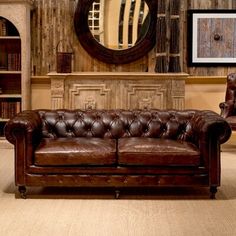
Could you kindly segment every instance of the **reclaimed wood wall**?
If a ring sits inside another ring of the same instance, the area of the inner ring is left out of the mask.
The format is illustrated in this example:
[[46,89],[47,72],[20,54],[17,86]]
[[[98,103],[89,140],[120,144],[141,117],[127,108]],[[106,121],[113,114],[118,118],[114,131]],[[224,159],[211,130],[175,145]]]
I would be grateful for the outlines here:
[[[79,0],[35,0],[35,7],[32,12],[31,27],[32,51],[32,75],[42,76],[47,74],[48,72],[56,70],[56,55],[57,51],[61,52],[70,51],[70,42],[74,51],[72,67],[73,71],[147,71],[154,72],[156,61],[156,53],[154,48],[150,53],[139,60],[129,64],[121,65],[106,64],[91,57],[81,46],[74,31],[73,22],[73,16],[76,5]],[[187,9],[236,9],[236,0],[181,0],[180,33],[180,58],[182,71],[197,76],[221,76],[236,70],[234,67],[187,67],[186,55],[187,45],[187,37],[188,37],[186,28],[187,24],[186,17],[186,13]],[[63,40],[59,45],[57,49],[58,41]]]

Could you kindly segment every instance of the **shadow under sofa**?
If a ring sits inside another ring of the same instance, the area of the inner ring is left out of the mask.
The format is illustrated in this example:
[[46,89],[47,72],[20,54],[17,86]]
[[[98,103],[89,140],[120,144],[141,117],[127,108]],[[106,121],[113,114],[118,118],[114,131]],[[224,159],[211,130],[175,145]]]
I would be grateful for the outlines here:
[[192,186],[201,187],[210,187],[210,198],[215,198],[215,194],[220,183],[220,145],[228,140],[231,134],[231,129],[228,123],[219,115],[212,111],[186,110],[182,111],[172,110],[95,110],[50,110],[43,109],[39,110],[29,110],[18,113],[15,117],[8,121],[5,127],[5,135],[7,140],[15,146],[15,183],[18,187],[22,198],[26,198],[26,187],[35,186],[99,187],[114,187],[116,191],[116,197],[119,197],[119,190],[125,187],[146,187],[171,186],[188,187]]

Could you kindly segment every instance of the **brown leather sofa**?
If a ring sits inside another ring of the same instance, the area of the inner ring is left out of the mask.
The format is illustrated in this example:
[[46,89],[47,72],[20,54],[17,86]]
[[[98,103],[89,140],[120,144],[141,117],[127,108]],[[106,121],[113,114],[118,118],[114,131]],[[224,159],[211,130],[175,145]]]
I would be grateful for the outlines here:
[[26,186],[67,186],[90,187],[114,187],[118,198],[120,188],[125,187],[192,186],[210,187],[210,196],[214,199],[217,188],[220,184],[220,145],[229,139],[231,132],[230,126],[221,116],[211,111],[188,110],[184,111],[168,110],[134,110],[130,111],[120,110],[36,110],[21,112],[7,123],[5,127],[5,135],[8,141],[15,145],[15,180],[22,197],[26,198]]

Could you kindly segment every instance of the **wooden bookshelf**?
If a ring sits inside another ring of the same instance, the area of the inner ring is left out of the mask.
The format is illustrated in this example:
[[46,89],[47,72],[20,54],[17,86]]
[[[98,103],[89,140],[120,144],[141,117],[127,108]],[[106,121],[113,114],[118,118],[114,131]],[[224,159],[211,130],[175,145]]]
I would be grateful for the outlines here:
[[1,112],[0,121],[0,139],[4,137],[4,126],[11,116],[19,110],[26,110],[31,109],[31,85],[30,81],[31,69],[31,33],[30,29],[31,19],[31,11],[34,7],[34,0],[0,0],[0,89],[0,114]]
[[4,137],[4,128],[5,124],[10,118],[14,117],[17,113],[21,111],[22,94],[21,93],[21,47],[21,39],[17,30],[15,26],[11,22],[4,18],[0,16],[0,137]]

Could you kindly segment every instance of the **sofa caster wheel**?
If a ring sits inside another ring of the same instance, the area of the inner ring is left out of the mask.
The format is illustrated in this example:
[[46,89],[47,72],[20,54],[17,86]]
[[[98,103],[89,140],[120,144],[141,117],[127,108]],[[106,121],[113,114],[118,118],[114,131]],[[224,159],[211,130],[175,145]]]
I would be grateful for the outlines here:
[[212,199],[216,199],[215,194],[216,196],[217,191],[217,187],[215,186],[211,186],[210,189],[210,198]]
[[115,190],[115,198],[118,199],[119,199],[120,195],[120,190]]
[[24,186],[20,186],[19,185],[18,190],[22,199],[26,199],[26,187]]

